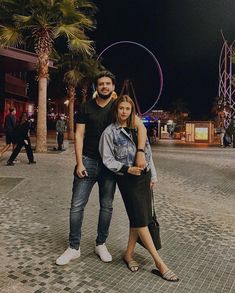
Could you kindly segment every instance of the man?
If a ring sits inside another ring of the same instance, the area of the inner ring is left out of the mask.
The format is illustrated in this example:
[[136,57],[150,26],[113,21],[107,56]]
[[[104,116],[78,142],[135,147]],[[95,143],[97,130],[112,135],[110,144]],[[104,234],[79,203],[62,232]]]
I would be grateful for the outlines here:
[[14,137],[14,132],[16,125],[16,109],[12,107],[10,108],[9,109],[9,113],[5,118],[4,126],[6,138],[6,146],[4,146],[0,152],[0,158],[10,147],[12,143],[13,149],[14,149],[15,142]]
[[64,138],[64,134],[67,129],[65,120],[64,120],[65,118],[63,114],[62,113],[56,123],[56,127],[57,137],[58,150],[60,151],[64,150],[62,149]]
[[[96,78],[95,82],[97,94],[94,99],[88,101],[82,105],[76,119],[75,148],[76,160],[77,164],[75,168],[74,175],[72,198],[70,213],[70,223],[69,246],[65,252],[56,260],[56,265],[63,265],[67,264],[72,260],[80,257],[80,249],[81,229],[85,207],[88,201],[93,186],[97,181],[99,188],[99,197],[100,207],[95,252],[103,262],[108,262],[112,261],[112,257],[107,248],[105,242],[108,236],[108,232],[112,215],[112,204],[116,185],[115,178],[112,172],[105,168],[101,160],[98,149],[100,137],[104,129],[111,123],[113,103],[114,99],[115,78],[112,73],[106,71],[100,73]],[[146,130],[141,121],[136,116],[136,122],[138,130],[138,149],[144,149],[146,139]],[[137,152],[136,164],[143,169],[146,165],[143,151]]]

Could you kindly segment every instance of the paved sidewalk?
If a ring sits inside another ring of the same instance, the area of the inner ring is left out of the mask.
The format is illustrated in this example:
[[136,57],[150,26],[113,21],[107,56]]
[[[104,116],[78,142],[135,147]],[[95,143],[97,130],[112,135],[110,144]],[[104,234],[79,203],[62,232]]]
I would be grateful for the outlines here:
[[235,149],[227,149],[199,147],[178,147],[168,142],[162,142],[153,147],[154,160],[158,169],[159,182],[154,191],[156,208],[160,223],[163,248],[159,252],[171,269],[179,275],[181,282],[174,284],[165,281],[149,272],[154,266],[150,256],[142,247],[138,246],[136,250],[136,258],[142,268],[136,273],[131,273],[121,260],[128,236],[128,221],[119,192],[115,194],[114,211],[107,245],[113,256],[113,262],[107,264],[101,262],[94,252],[98,211],[97,186],[93,191],[85,213],[81,250],[82,254],[80,258],[63,267],[55,266],[55,259],[67,248],[68,226],[68,219],[71,195],[72,175],[74,164],[74,154],[72,145],[64,152],[50,152],[46,154],[35,154],[37,165],[28,165],[25,153],[20,154],[20,163],[13,166],[4,166],[7,155],[0,162],[0,293],[81,292],[127,293],[131,292],[148,293],[154,292],[201,293],[235,293],[235,217],[234,213],[235,201]]

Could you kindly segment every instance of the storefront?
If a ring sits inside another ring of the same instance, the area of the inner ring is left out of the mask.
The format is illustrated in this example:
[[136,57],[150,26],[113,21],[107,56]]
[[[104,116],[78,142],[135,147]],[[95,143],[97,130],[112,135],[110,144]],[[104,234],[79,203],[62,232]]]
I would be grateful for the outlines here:
[[186,142],[193,142],[208,143],[212,143],[214,140],[214,122],[210,121],[191,121],[184,123],[186,124],[185,139]]

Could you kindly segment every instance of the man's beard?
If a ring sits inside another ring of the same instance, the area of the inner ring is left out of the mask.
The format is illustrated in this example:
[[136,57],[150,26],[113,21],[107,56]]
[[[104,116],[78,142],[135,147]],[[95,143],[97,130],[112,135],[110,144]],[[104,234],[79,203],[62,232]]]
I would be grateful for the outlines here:
[[109,99],[113,92],[108,93],[110,94],[104,95],[98,92],[98,95],[101,99],[105,100]]

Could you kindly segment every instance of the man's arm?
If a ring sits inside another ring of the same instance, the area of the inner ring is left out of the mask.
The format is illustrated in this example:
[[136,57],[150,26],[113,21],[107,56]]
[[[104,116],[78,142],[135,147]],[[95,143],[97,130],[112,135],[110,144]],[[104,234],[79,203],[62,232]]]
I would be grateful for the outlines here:
[[76,172],[78,176],[78,177],[82,178],[86,176],[88,176],[87,172],[83,173],[83,172],[85,169],[82,158],[83,148],[83,142],[85,131],[85,124],[76,124],[75,141],[75,152],[77,165]]
[[[145,127],[143,123],[137,115],[135,118],[135,124],[137,128],[138,143],[137,148],[138,149],[143,149],[144,151],[145,147],[147,138],[147,132]],[[138,150],[136,154],[135,165],[141,168],[145,168],[147,164],[146,165],[145,154],[146,153],[139,151]]]

